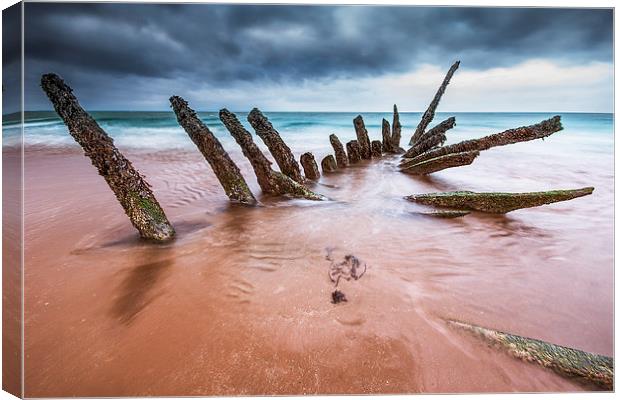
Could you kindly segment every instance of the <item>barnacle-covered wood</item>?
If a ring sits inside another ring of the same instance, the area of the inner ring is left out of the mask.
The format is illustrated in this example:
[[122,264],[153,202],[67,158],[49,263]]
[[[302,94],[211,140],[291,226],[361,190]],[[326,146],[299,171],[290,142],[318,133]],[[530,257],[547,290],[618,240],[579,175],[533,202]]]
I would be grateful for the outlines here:
[[[423,134],[421,138],[402,156],[407,159],[413,158],[443,144],[447,140],[445,132],[455,126],[455,117],[450,117]],[[409,163],[410,160],[405,160],[401,165],[401,167],[407,167],[414,164]]]
[[398,109],[396,104],[394,104],[393,111],[392,133],[391,138],[392,148],[394,152],[400,152],[403,150],[400,148],[401,134],[401,129],[402,127],[400,122]]
[[371,159],[371,145],[370,141],[362,116],[358,115],[353,121],[360,150],[360,154],[362,159]]
[[337,170],[337,165],[336,161],[333,156],[334,155],[327,155],[322,159],[321,164],[322,169],[324,173],[326,173],[333,172]]
[[614,362],[613,358],[558,345],[539,340],[494,330],[454,320],[446,320],[449,325],[468,332],[489,344],[505,351],[509,354],[518,359],[533,363],[549,369],[563,376],[575,378],[581,382],[594,384],[605,390],[612,391],[614,376]]
[[334,150],[336,160],[338,168],[344,168],[348,166],[348,160],[347,155],[343,146],[339,139],[335,134],[331,134],[329,137],[330,142]]
[[407,200],[421,204],[437,207],[444,207],[462,210],[471,210],[492,213],[505,213],[519,209],[539,206],[568,200],[592,194],[594,187],[586,187],[584,188],[569,190],[557,190],[541,192],[515,193],[489,192],[491,193],[479,193],[468,191],[442,192],[407,196]]
[[280,171],[298,183],[303,183],[303,177],[299,165],[290,149],[281,138],[279,134],[265,116],[255,107],[249,114],[247,118],[259,137],[261,138],[273,156],[280,169]]
[[71,135],[82,148],[93,164],[112,190],[133,225],[139,232],[142,237],[158,241],[164,241],[172,238],[176,234],[161,207],[151,191],[150,186],[139,173],[114,145],[113,141],[97,123],[80,105],[71,88],[58,76],[54,74],[44,74],[41,80],[41,86],[52,103],[56,111],[67,126]]
[[381,158],[382,154],[382,142],[378,140],[375,140],[371,142],[371,151],[372,157],[379,158]]
[[308,152],[302,154],[300,158],[300,162],[304,170],[304,174],[307,179],[314,180],[318,180],[320,177],[320,173],[316,162],[314,157],[312,153]]
[[511,129],[498,133],[486,136],[481,138],[468,140],[431,150],[415,157],[411,161],[416,163],[453,153],[458,153],[470,151],[482,151],[493,147],[502,146],[510,144],[544,138],[563,129],[560,116],[555,116],[537,124]]
[[405,158],[413,158],[425,152],[443,144],[446,140],[445,132],[455,126],[455,117],[450,117],[426,132],[422,135],[415,145],[410,148],[402,157]]
[[416,143],[425,131],[427,127],[432,121],[435,115],[436,109],[453,75],[460,65],[460,61],[456,61],[450,68],[445,77],[429,106],[423,115],[420,122],[417,127],[408,145],[415,145]]
[[382,151],[386,153],[390,153],[394,152],[393,150],[392,139],[389,122],[385,119],[383,119],[382,122]]
[[272,195],[287,195],[292,197],[303,198],[311,200],[324,200],[323,196],[315,193],[278,171],[274,171],[271,167],[271,163],[254,142],[251,135],[243,126],[234,114],[226,109],[222,109],[219,113],[220,119],[242,149],[243,153],[250,162],[256,175],[258,183],[264,193]]
[[211,167],[230,200],[236,202],[247,204],[256,204],[256,200],[249,188],[239,169],[226,152],[219,141],[204,123],[199,119],[194,110],[190,108],[187,102],[182,98],[178,96],[171,96],[170,102],[179,123],[184,129]]
[[346,146],[349,164],[352,164],[357,163],[361,161],[360,147],[358,142],[357,140],[354,140],[347,142]]
[[445,169],[467,165],[471,164],[478,155],[480,154],[479,151],[468,151],[470,152],[452,153],[434,158],[417,163],[413,163],[405,167],[401,167],[401,172],[414,175],[424,175],[440,171]]

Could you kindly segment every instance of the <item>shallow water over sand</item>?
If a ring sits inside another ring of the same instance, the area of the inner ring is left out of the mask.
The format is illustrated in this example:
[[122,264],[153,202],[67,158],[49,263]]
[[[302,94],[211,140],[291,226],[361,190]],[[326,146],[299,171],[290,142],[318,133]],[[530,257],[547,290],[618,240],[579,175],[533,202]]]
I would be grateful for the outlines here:
[[[507,356],[444,324],[443,318],[452,318],[605,355],[613,353],[613,156],[611,148],[585,147],[580,157],[564,150],[581,146],[570,139],[562,144],[560,133],[549,139],[485,151],[471,166],[443,171],[430,178],[415,178],[396,172],[397,158],[391,155],[322,177],[312,188],[331,199],[323,202],[261,198],[262,207],[230,206],[208,165],[196,151],[152,152],[124,151],[138,169],[146,176],[179,235],[172,243],[157,246],[140,240],[106,185],[79,150],[30,149],[26,152],[25,353],[26,396],[70,396],[358,393],[565,391],[592,389]],[[475,213],[459,219],[436,219],[415,213],[425,209],[402,199],[404,195],[447,190],[527,191],[595,186],[593,196],[496,217]],[[349,302],[335,305],[330,302],[334,286],[328,277],[327,249],[337,261],[352,253],[368,266],[363,278],[339,283]],[[232,152],[255,194],[260,193],[248,164],[238,151]]]

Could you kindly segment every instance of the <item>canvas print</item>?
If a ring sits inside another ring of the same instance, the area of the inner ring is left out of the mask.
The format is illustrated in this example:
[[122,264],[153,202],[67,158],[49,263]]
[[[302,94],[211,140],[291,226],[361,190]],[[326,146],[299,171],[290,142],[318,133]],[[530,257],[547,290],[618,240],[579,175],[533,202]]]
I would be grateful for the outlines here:
[[24,2],[3,10],[3,389],[20,397],[69,397],[564,392],[614,391],[614,258],[613,9],[260,4],[102,3]]

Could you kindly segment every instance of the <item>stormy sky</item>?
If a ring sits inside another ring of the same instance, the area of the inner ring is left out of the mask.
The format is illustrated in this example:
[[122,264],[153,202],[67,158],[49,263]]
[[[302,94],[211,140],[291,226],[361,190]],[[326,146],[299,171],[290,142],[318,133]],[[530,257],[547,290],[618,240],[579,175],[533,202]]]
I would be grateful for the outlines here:
[[[441,111],[575,111],[612,112],[613,97],[613,11],[597,9],[451,8],[386,6],[272,6],[176,4],[67,4],[25,3],[26,108],[30,110],[52,109],[38,85],[41,73],[56,72],[71,85],[84,107],[91,110],[169,110],[169,95],[183,95],[197,110],[217,110],[223,107],[243,111],[256,106],[265,110],[304,111],[384,111],[396,102],[402,110],[417,111],[425,109],[450,65],[457,59],[462,62],[440,106]],[[5,66],[20,59],[17,49],[5,56]]]

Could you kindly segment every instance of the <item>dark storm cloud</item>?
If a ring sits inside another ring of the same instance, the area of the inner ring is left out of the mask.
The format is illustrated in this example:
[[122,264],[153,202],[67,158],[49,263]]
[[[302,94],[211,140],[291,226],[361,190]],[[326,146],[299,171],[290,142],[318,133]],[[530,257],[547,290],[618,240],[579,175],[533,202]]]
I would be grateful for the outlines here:
[[137,80],[178,77],[223,86],[242,81],[269,81],[280,82],[328,77],[377,76],[388,72],[407,71],[422,63],[449,65],[454,59],[462,59],[464,68],[476,69],[509,65],[533,58],[549,58],[559,62],[612,61],[612,10],[556,9],[511,9],[331,6],[265,6],[235,5],[63,4],[26,3],[26,43],[27,75],[33,77],[49,70],[54,70],[82,85],[93,87],[92,77],[106,78],[133,77]]

